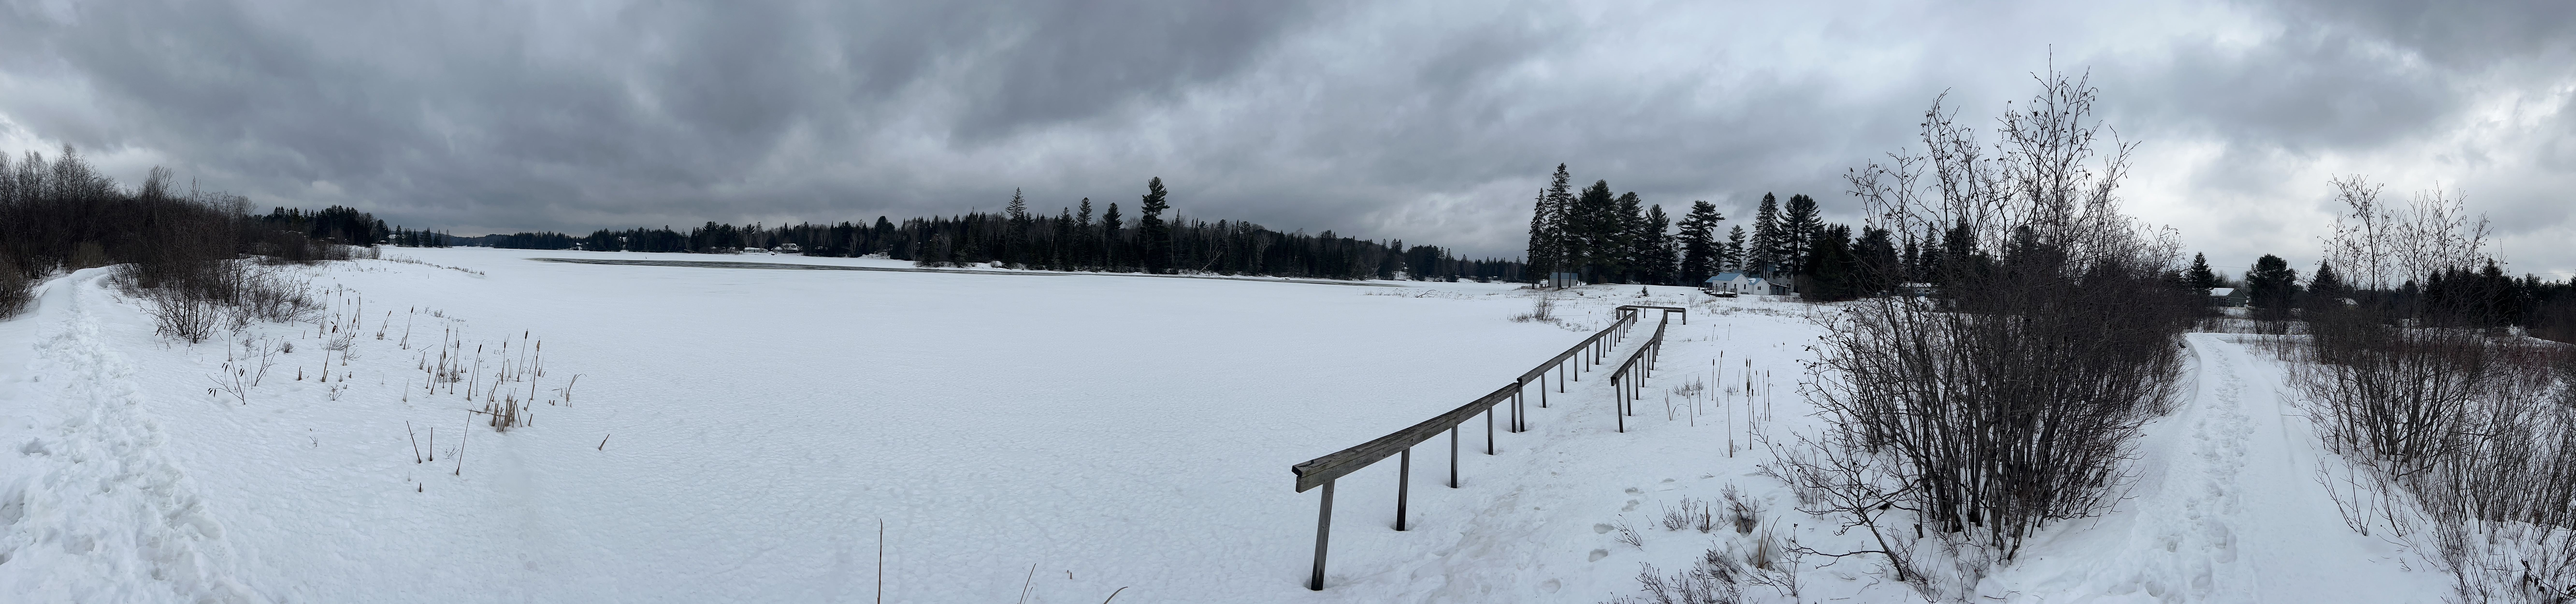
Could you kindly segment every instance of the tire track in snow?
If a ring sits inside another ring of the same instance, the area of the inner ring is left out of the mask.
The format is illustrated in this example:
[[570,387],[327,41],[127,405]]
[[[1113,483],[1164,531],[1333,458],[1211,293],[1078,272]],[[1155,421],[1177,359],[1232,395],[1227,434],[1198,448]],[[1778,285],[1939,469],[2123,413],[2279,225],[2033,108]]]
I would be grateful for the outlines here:
[[188,477],[159,449],[166,436],[146,408],[147,397],[133,378],[139,370],[127,357],[111,350],[91,310],[96,305],[112,303],[101,289],[106,269],[91,269],[61,280],[46,292],[45,308],[60,309],[61,321],[36,343],[34,359],[26,369],[34,415],[60,420],[36,431],[38,437],[0,449],[11,465],[0,488],[0,593],[16,594],[20,601],[245,602],[262,600],[235,578],[221,523],[208,516]]

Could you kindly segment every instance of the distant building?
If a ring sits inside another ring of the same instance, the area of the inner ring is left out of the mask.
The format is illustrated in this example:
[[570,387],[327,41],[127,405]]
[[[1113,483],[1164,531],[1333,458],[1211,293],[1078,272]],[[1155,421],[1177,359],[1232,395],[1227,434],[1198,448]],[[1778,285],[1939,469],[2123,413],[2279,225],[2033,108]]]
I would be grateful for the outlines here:
[[1730,293],[1744,295],[1786,295],[1790,293],[1790,289],[1786,284],[1773,282],[1747,274],[1738,272],[1727,272],[1711,277],[1703,283],[1704,288],[1712,292]]
[[2210,288],[2207,292],[2208,304],[2212,306],[2225,307],[2244,307],[2247,303],[2247,294],[2243,288]]
[[1572,272],[1552,272],[1546,280],[1549,287],[1561,288],[1572,287],[1581,283],[1580,274]]
[[1895,290],[1899,295],[1911,297],[1932,297],[1939,295],[1939,289],[1935,284],[1919,282],[1899,283]]

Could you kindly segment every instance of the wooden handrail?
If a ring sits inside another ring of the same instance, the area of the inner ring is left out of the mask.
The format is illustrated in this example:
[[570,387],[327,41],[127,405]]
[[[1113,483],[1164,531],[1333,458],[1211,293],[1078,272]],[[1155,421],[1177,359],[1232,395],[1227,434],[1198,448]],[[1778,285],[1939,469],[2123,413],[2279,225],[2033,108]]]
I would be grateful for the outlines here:
[[[1510,383],[1467,404],[1395,432],[1291,467],[1297,493],[1319,487],[1323,488],[1318,524],[1316,556],[1309,589],[1322,590],[1334,481],[1393,455],[1404,459],[1398,487],[1396,530],[1405,530],[1405,512],[1409,482],[1411,448],[1445,431],[1451,433],[1451,488],[1457,488],[1457,450],[1459,425],[1480,414],[1487,416],[1488,454],[1492,453],[1493,412],[1505,401],[1513,401],[1512,431],[1526,430],[1520,399],[1535,377],[1541,389],[1544,407],[1545,374],[1588,350],[1595,350],[1589,361],[1596,364],[1613,348],[1603,346],[1603,341],[1623,334],[1639,320],[1644,309],[1667,311],[1649,342],[1630,357],[1613,376],[1614,383],[1651,349],[1659,347],[1672,313],[1681,312],[1687,325],[1686,308],[1628,305],[1615,308],[1620,319],[1518,377]],[[1620,427],[1624,432],[1624,415]]]

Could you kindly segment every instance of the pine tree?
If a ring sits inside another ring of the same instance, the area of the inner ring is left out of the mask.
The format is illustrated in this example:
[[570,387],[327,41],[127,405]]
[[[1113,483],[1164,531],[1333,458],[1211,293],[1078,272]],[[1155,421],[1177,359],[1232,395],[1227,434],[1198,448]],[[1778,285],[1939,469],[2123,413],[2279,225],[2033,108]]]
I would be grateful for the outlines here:
[[2264,313],[2276,317],[2285,316],[2288,309],[2294,305],[2297,292],[2296,273],[2285,260],[2274,255],[2266,254],[2257,260],[2247,276],[2249,302]]
[[1779,269],[1778,264],[1784,260],[1778,256],[1782,243],[1782,236],[1778,202],[1772,193],[1766,193],[1758,205],[1752,237],[1745,250],[1746,255],[1743,266],[1746,272],[1766,278],[1772,277]]
[[1576,195],[1571,185],[1570,173],[1564,164],[1559,164],[1544,192],[1548,212],[1549,273],[1543,273],[1542,277],[1561,272],[1580,272],[1583,260],[1579,249],[1579,234],[1576,219]]
[[1818,215],[1818,209],[1815,199],[1803,194],[1795,194],[1784,204],[1779,226],[1776,253],[1783,265],[1790,267],[1804,267],[1808,265],[1808,258],[1822,234],[1823,226]]
[[1577,196],[1568,214],[1569,255],[1577,259],[1586,282],[1607,282],[1616,266],[1620,221],[1617,212],[1617,201],[1605,181],[1596,181],[1595,185],[1587,187]]
[[1646,241],[1644,246],[1642,279],[1643,283],[1672,285],[1678,284],[1679,254],[1676,239],[1667,233],[1671,220],[1658,204],[1650,207],[1646,215]]
[[1680,221],[1677,239],[1680,250],[1678,270],[1680,285],[1698,286],[1724,266],[1724,251],[1715,237],[1716,224],[1724,219],[1708,201],[1694,201],[1691,211]]
[[1167,192],[1158,176],[1149,180],[1149,192],[1142,197],[1140,208],[1142,213],[1137,222],[1141,262],[1147,273],[1159,274],[1170,272],[1171,250],[1171,233],[1161,214],[1170,207],[1166,201]]
[[1727,241],[1724,246],[1720,269],[1721,272],[1743,272],[1747,270],[1747,234],[1743,226],[1737,225],[1731,228]]
[[1651,240],[1641,198],[1635,192],[1627,192],[1616,198],[1616,210],[1617,226],[1611,245],[1614,250],[1613,273],[1619,282],[1644,282]]

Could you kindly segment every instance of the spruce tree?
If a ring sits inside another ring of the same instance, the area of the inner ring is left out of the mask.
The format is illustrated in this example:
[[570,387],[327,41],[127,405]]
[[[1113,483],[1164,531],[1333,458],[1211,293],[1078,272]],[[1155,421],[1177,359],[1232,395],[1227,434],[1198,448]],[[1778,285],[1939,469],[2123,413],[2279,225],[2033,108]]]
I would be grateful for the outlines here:
[[[1556,270],[1556,253],[1558,246],[1554,239],[1556,230],[1553,218],[1556,214],[1551,207],[1551,198],[1547,188],[1542,188],[1534,200],[1525,261],[1525,265],[1536,281],[1543,281],[1548,274]],[[1561,165],[1559,175],[1563,174]]]
[[1765,193],[1757,208],[1752,237],[1745,250],[1744,271],[1769,279],[1780,269],[1777,265],[1784,260],[1779,257],[1782,235],[1778,202],[1772,193]]
[[2193,261],[2186,273],[2186,278],[2194,287],[2204,290],[2220,287],[2220,279],[2210,268],[2205,259],[2205,255],[2196,252]]
[[1140,207],[1142,213],[1137,221],[1141,264],[1147,273],[1159,274],[1170,272],[1171,250],[1171,233],[1161,214],[1170,207],[1166,201],[1167,191],[1158,176],[1149,180],[1148,193],[1142,196]]
[[2321,261],[2311,277],[2307,295],[2304,299],[2302,307],[2314,311],[2321,309],[2340,309],[2343,305],[2342,299],[2349,296],[2349,290],[2340,277],[2328,263]]

